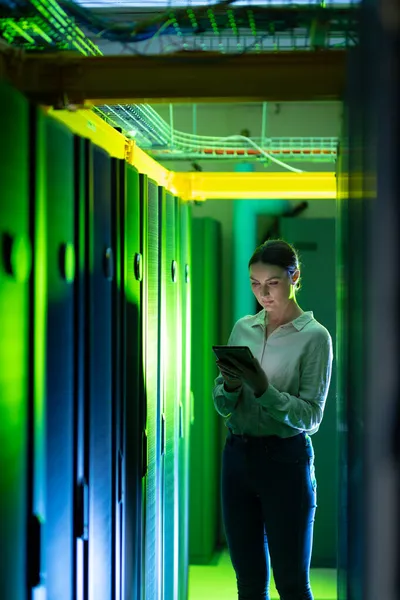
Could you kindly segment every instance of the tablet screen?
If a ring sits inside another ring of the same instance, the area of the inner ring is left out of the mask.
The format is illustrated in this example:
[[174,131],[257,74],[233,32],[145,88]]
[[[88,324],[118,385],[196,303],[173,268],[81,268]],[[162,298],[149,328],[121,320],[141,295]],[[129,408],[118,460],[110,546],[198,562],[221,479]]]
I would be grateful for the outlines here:
[[249,347],[245,346],[213,346],[213,350],[218,359],[222,362],[230,362],[230,357],[232,357],[239,362],[244,365],[251,367],[253,366],[252,360],[253,356]]

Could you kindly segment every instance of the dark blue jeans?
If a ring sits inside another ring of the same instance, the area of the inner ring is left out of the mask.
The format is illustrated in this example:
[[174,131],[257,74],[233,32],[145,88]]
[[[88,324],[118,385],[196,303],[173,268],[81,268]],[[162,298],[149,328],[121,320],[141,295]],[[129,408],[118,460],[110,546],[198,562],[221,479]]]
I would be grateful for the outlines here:
[[274,436],[261,438],[234,436],[229,432],[223,455],[222,482],[222,501],[224,525],[231,559],[237,578],[239,600],[269,600],[270,561],[272,565],[276,587],[282,600],[313,600],[309,579],[309,571],[312,548],[313,528],[316,506],[316,482],[314,472],[314,453],[310,437],[302,433],[291,438],[284,439]]

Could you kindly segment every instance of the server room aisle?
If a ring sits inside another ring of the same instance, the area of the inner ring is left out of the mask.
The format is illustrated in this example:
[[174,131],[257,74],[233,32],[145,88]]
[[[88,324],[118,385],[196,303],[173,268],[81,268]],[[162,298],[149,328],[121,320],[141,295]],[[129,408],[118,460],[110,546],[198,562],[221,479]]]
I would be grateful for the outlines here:
[[[235,575],[227,552],[223,552],[214,556],[213,564],[209,566],[190,566],[189,573],[189,600],[235,600],[237,596],[235,581]],[[313,569],[311,575],[311,579],[314,596],[314,600],[337,600],[336,583],[336,570],[332,569]],[[278,599],[279,597],[272,581],[271,586],[271,599]]]

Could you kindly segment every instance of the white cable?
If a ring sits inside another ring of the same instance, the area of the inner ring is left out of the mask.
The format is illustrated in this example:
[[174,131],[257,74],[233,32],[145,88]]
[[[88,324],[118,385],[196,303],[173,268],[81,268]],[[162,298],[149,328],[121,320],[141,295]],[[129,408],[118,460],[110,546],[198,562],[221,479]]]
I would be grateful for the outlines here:
[[305,171],[298,169],[294,168],[287,164],[274,157],[264,150],[255,142],[251,139],[245,136],[239,135],[234,135],[232,136],[228,136],[219,139],[224,140],[245,140],[256,149],[264,156],[279,165],[293,172],[298,173],[302,173]]

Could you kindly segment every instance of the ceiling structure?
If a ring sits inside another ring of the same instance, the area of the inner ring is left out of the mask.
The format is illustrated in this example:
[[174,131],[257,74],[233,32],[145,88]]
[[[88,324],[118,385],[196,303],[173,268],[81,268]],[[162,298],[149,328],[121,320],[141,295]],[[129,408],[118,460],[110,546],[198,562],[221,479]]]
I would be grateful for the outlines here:
[[[235,57],[276,53],[317,53],[349,48],[358,43],[358,2],[345,3],[332,0],[287,2],[273,0],[243,1],[173,0],[119,1],[117,7],[113,1],[90,0],[64,1],[58,3],[54,0],[0,0],[0,36],[4,41],[29,53],[62,51],[78,53],[83,56],[128,55],[143,57],[181,56],[190,57],[194,52],[206,55],[210,53]],[[105,104],[93,108],[99,116],[131,138],[157,160],[200,160],[260,161],[266,164],[297,161],[332,162],[336,159],[337,138],[269,138],[265,122],[261,119],[258,136],[239,135],[237,131],[223,138],[199,135],[196,131],[184,132],[175,130],[172,123],[163,119],[154,107],[146,103],[113,105]],[[289,170],[299,170],[288,166]]]
[[357,41],[357,15],[358,5],[354,0],[349,4],[335,0],[290,2],[271,0],[240,2],[233,1],[209,2],[143,2],[141,9],[136,2],[120,2],[111,9],[110,2],[77,0],[77,4],[65,1],[63,6],[88,33],[89,38],[101,39],[101,46],[120,44],[120,50],[142,54],[160,54],[173,53],[180,50],[228,53],[239,53],[315,49],[326,49],[351,46]]

